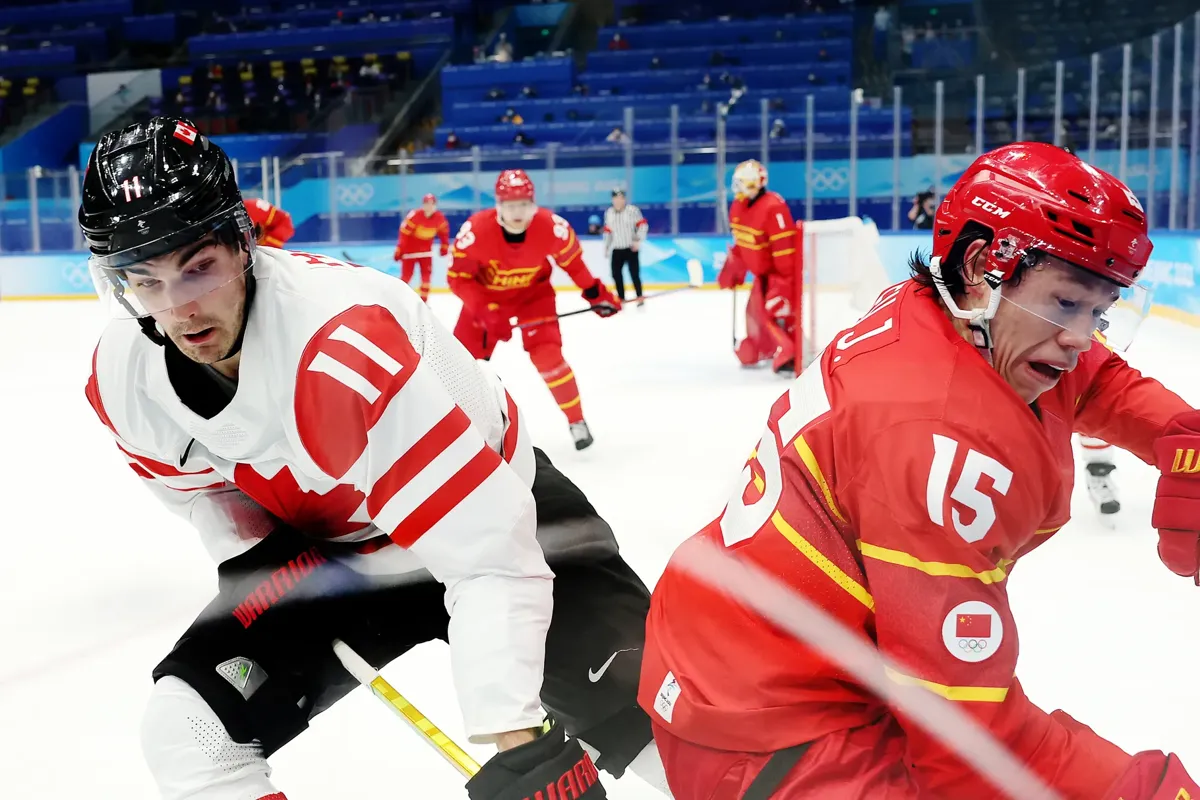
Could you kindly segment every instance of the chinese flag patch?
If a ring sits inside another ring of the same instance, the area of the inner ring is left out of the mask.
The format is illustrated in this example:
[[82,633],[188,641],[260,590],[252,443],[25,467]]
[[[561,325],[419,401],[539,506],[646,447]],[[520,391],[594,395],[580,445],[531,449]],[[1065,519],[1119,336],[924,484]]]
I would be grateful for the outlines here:
[[992,616],[988,614],[958,614],[956,625],[956,636],[967,638],[990,638],[992,634]]
[[183,122],[178,122],[173,133],[174,137],[186,142],[193,146],[197,137],[197,130]]

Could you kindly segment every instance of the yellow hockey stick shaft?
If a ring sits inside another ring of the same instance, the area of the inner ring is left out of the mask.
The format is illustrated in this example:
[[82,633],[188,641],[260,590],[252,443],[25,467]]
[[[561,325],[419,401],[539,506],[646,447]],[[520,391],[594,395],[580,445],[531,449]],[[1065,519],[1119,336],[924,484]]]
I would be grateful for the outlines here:
[[480,765],[428,719],[358,654],[343,641],[335,639],[333,643],[334,652],[348,672],[352,675],[390,708],[465,777],[470,778],[478,772]]

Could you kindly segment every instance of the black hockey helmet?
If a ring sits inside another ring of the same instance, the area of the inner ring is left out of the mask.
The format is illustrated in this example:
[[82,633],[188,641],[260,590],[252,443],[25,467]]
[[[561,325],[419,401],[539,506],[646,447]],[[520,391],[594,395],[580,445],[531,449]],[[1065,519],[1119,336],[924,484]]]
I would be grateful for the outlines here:
[[114,312],[142,318],[170,306],[155,308],[129,286],[128,270],[138,264],[174,251],[215,232],[219,240],[241,247],[248,255],[246,269],[252,265],[254,253],[253,227],[241,197],[231,162],[222,149],[197,130],[189,120],[171,116],[161,116],[105,134],[91,153],[85,174],[78,220],[91,253],[89,264],[99,293],[115,300]]

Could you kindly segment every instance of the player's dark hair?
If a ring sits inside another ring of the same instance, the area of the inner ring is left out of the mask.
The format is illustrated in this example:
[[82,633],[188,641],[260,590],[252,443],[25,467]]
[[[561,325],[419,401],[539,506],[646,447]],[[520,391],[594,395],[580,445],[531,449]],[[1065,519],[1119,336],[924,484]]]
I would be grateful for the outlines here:
[[[953,298],[966,295],[967,281],[964,268],[964,260],[966,251],[973,241],[983,239],[989,247],[994,239],[994,230],[976,221],[967,221],[956,238],[945,261],[941,266],[942,279]],[[925,291],[936,292],[936,282],[925,255],[919,248],[910,255],[909,265],[910,277]],[[1030,251],[1029,258],[1018,266],[1011,277],[1005,283],[1010,286],[1018,285],[1026,269],[1041,260],[1041,252]]]

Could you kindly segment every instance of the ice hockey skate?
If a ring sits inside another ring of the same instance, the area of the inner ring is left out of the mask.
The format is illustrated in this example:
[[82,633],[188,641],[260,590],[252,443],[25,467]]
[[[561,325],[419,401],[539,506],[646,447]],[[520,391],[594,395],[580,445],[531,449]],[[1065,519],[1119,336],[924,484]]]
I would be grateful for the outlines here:
[[590,429],[585,421],[582,420],[570,423],[570,430],[577,450],[582,450],[592,445],[594,440],[590,433]]
[[1098,462],[1086,464],[1086,484],[1089,496],[1097,511],[1103,515],[1116,515],[1121,508],[1112,474],[1115,470],[1115,466],[1111,463]]

